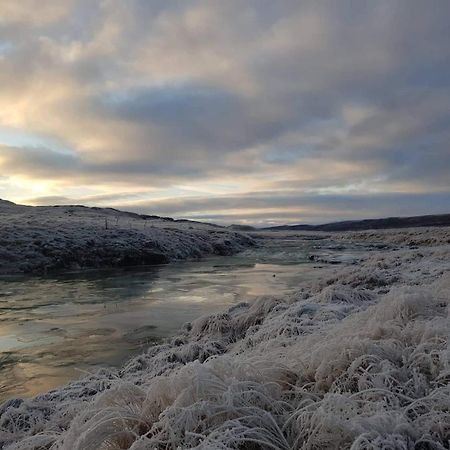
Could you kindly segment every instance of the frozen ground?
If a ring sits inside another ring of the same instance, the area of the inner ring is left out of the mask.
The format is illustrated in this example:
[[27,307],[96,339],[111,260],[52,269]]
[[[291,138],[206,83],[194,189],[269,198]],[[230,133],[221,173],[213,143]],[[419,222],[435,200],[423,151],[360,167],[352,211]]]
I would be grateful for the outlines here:
[[252,244],[252,240],[247,235],[222,228],[196,222],[178,221],[134,214],[103,208],[89,208],[81,206],[64,207],[34,207],[24,206],[0,200],[0,273],[41,273],[53,270],[129,266],[148,264],[158,264],[177,259],[195,258],[209,254],[232,254]]
[[[13,399],[0,407],[0,440],[7,449],[129,449],[138,450],[190,448],[205,449],[399,449],[403,450],[448,449],[450,444],[450,349],[449,345],[450,259],[450,230],[441,228],[400,231],[346,233],[336,235],[336,245],[352,242],[370,242],[371,251],[361,256],[359,264],[344,264],[318,268],[299,286],[296,294],[285,297],[262,297],[251,304],[240,304],[222,313],[200,318],[185,326],[179,336],[132,359],[118,371],[103,370],[65,387],[25,401]],[[294,239],[305,235],[294,233],[289,236]]]

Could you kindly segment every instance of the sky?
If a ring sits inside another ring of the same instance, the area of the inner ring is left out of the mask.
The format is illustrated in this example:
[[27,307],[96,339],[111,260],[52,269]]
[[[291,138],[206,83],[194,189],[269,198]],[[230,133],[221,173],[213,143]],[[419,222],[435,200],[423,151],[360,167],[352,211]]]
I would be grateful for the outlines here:
[[450,2],[446,0],[244,0],[172,1],[163,0],[0,0],[0,198],[31,205],[74,204],[115,207],[138,212],[210,221],[223,224],[238,223],[258,225],[289,223],[322,223],[337,220],[450,212]]

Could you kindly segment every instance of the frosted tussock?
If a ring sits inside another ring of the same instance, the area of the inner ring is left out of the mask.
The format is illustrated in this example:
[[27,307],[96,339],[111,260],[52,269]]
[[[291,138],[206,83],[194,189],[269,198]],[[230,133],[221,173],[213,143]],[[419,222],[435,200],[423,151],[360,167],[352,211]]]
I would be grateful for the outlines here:
[[368,450],[383,449],[448,449],[450,444],[450,306],[450,250],[445,233],[441,243],[429,242],[423,229],[423,243],[413,249],[405,247],[373,253],[364,257],[360,264],[323,269],[299,286],[298,293],[287,298],[262,297],[252,304],[239,304],[222,313],[200,318],[186,326],[179,336],[134,358],[118,371],[103,370],[58,390],[28,400],[11,400],[0,408],[0,440],[7,449],[128,449],[138,450],[187,448],[206,449],[336,449]]

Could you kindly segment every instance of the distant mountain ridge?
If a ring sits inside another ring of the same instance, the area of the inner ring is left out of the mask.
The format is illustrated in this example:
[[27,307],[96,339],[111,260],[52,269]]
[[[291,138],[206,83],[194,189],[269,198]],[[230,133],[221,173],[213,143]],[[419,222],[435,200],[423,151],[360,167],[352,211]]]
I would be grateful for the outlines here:
[[291,230],[312,231],[354,231],[376,229],[409,228],[414,227],[431,227],[450,226],[450,214],[441,214],[439,215],[428,215],[405,217],[392,217],[377,219],[352,220],[335,222],[317,225],[300,224],[296,225],[285,225],[263,228],[264,230],[275,231]]
[[247,225],[238,224],[234,224],[227,226],[222,226],[212,223],[186,219],[176,219],[169,217],[137,213],[115,209],[110,207],[90,207],[82,205],[27,206],[14,203],[4,199],[0,199],[0,213],[8,213],[14,210],[17,211],[31,209],[41,210],[50,209],[75,209],[96,212],[107,215],[112,214],[118,214],[132,218],[148,220],[157,220],[176,223],[196,224],[219,228],[227,228],[234,231],[243,232],[249,232],[258,230],[277,231],[295,230],[302,231],[354,231],[376,229],[388,229],[422,227],[439,227],[450,226],[450,213],[446,214],[428,215],[401,217],[391,217],[375,219],[367,219],[340,221],[316,225],[305,224],[289,225],[283,225],[260,228]]

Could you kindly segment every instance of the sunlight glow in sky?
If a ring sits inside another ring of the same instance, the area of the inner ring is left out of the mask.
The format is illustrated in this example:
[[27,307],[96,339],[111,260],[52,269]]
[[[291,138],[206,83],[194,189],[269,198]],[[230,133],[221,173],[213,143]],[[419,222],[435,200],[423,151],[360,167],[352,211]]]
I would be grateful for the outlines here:
[[0,0],[0,198],[28,204],[82,204],[114,207],[147,213],[231,223],[271,224],[280,223],[315,223],[343,219],[450,212],[450,2],[444,0],[317,1],[311,0],[273,2],[268,0],[228,1],[101,0]]

